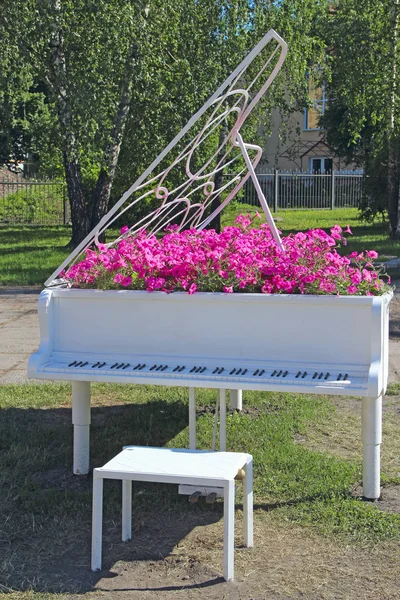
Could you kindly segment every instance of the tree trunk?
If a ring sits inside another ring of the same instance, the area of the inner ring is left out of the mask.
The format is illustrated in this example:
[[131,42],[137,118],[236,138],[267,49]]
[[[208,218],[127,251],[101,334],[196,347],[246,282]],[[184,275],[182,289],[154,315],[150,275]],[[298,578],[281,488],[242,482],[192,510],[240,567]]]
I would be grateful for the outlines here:
[[393,58],[392,77],[391,95],[390,102],[390,128],[388,136],[388,164],[387,175],[388,179],[387,183],[388,195],[388,212],[392,238],[400,239],[400,212],[399,207],[400,203],[399,192],[399,162],[398,157],[399,141],[396,137],[397,95],[397,71],[398,49],[399,25],[399,0],[394,0],[392,10],[391,21],[392,19],[392,54]]
[[[221,151],[219,153],[217,157],[217,164],[221,162],[220,167],[224,166],[224,162],[223,158],[226,150],[226,145],[222,146],[223,143],[227,134],[227,124],[223,123],[220,129],[218,147],[221,147]],[[219,212],[208,225],[208,229],[213,229],[219,234],[221,230],[221,222],[220,217],[221,213]],[[222,168],[214,175],[214,189],[218,190],[223,184],[223,170]],[[221,203],[221,194],[216,194],[213,198],[211,205],[210,215],[211,214],[218,209]]]
[[69,160],[65,152],[64,154],[64,163],[67,186],[68,195],[70,203],[70,210],[72,226],[72,237],[67,247],[75,248],[86,236],[89,231],[89,222],[84,194],[83,193],[81,178],[80,168],[77,161]]
[[107,212],[113,182],[115,175],[124,132],[130,107],[130,103],[132,98],[133,82],[133,73],[137,60],[137,45],[133,43],[128,57],[126,61],[124,76],[121,86],[119,102],[112,129],[109,142],[103,153],[103,162],[95,188],[93,195],[93,199],[91,219],[91,228],[95,227]]
[[399,197],[399,189],[397,155],[395,148],[395,143],[393,136],[389,136],[388,143],[388,155],[387,178],[388,204],[388,214],[392,237],[396,238],[396,232],[398,228],[398,217],[399,213],[398,209]]
[[50,42],[50,81],[53,93],[56,99],[58,119],[63,142],[63,159],[71,213],[72,231],[72,237],[67,247],[75,247],[84,239],[89,231],[89,225],[79,163],[79,151],[74,132],[72,118],[67,90],[67,80],[66,63],[64,51],[64,39],[60,20],[61,0],[50,0],[50,7],[53,14],[52,31]]

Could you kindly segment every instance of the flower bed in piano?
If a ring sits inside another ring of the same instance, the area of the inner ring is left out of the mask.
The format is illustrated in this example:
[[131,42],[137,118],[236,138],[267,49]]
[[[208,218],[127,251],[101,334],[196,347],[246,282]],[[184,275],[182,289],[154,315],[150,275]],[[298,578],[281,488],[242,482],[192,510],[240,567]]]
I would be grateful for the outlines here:
[[329,234],[319,229],[292,234],[283,239],[284,254],[277,246],[266,223],[255,230],[249,217],[238,216],[235,226],[225,228],[219,235],[213,230],[189,230],[178,232],[171,226],[162,238],[143,232],[135,237],[130,235],[128,227],[122,228],[120,238],[112,245],[100,245],[95,249],[88,249],[84,260],[69,268],[63,275],[74,287],[102,289],[124,289],[171,292],[186,291],[190,294],[204,292],[328,295],[380,295],[388,291],[390,280],[375,263],[378,255],[375,251],[353,252],[348,257],[338,254],[337,247],[346,244],[345,232],[351,234],[349,227],[344,231],[337,225],[331,229]]

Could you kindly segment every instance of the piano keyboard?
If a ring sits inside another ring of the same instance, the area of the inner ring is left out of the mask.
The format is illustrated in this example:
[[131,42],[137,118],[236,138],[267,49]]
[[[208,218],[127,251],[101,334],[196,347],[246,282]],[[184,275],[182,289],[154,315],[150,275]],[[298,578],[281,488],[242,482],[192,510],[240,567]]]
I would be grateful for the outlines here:
[[171,385],[188,385],[208,387],[228,387],[234,383],[239,389],[263,389],[281,387],[340,389],[349,393],[352,388],[367,388],[368,381],[367,372],[349,373],[344,369],[338,370],[318,368],[295,368],[291,365],[249,364],[231,364],[227,361],[218,364],[190,363],[186,360],[176,361],[155,360],[153,356],[148,360],[121,361],[93,360],[83,358],[71,359],[59,358],[49,361],[42,367],[43,373],[50,375],[54,373],[65,379],[97,381],[120,381],[139,383],[151,383]]

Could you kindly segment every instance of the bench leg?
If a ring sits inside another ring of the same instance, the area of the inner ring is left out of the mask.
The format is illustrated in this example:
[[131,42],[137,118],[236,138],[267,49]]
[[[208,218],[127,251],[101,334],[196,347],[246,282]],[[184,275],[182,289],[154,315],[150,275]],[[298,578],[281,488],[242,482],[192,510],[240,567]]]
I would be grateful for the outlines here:
[[234,519],[235,497],[235,484],[234,479],[226,483],[224,487],[224,538],[223,561],[223,576],[226,581],[234,580]]
[[253,481],[252,468],[252,460],[244,466],[245,476],[243,480],[243,513],[244,535],[244,541],[246,547],[253,547],[253,486],[252,479]]
[[103,501],[103,479],[94,469],[93,474],[93,489],[92,512],[92,548],[91,567],[92,571],[101,570],[102,558],[102,523]]
[[122,541],[129,541],[132,537],[132,480],[123,480],[122,483]]

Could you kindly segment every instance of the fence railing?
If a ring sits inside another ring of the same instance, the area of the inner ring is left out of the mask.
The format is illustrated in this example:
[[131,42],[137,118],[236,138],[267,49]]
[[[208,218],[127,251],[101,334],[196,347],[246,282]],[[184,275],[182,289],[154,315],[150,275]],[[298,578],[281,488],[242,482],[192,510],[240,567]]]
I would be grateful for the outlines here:
[[[358,173],[343,173],[334,171],[329,174],[316,174],[300,172],[285,173],[276,170],[271,172],[257,174],[262,189],[271,210],[291,209],[331,209],[349,207],[358,207],[363,194],[363,175]],[[69,210],[65,182],[43,182],[18,180],[16,181],[0,181],[0,224],[19,224],[60,225],[69,223]],[[259,201],[253,183],[248,179],[238,201],[259,207]]]
[[[295,209],[330,209],[350,207],[358,207],[362,199],[363,187],[363,175],[358,173],[344,173],[337,171],[327,174],[317,174],[305,172],[295,172],[287,173],[277,170],[267,173],[258,173],[257,176],[266,199],[271,209],[275,211],[288,208]],[[242,203],[259,206],[259,201],[253,183],[248,180],[239,199]]]
[[0,181],[0,224],[10,224],[60,225],[68,223],[69,219],[66,186],[64,182],[47,181],[43,182],[16,180],[14,181]]

